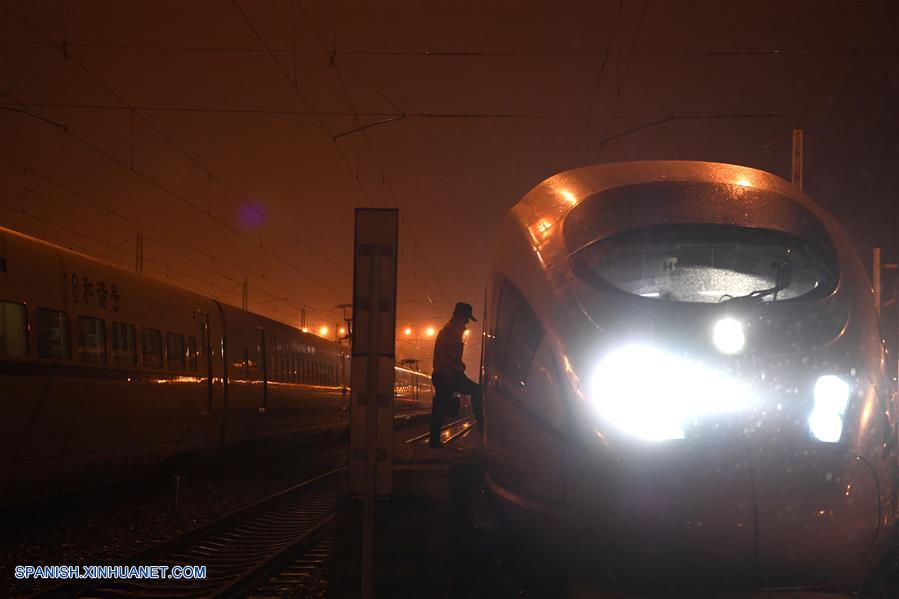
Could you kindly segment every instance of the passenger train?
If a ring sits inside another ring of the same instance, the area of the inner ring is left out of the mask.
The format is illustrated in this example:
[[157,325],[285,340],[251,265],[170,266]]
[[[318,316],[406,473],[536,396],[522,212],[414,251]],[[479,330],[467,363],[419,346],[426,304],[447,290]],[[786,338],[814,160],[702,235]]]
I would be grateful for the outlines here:
[[510,212],[501,227],[496,260],[486,294],[482,357],[488,485],[503,520],[557,558],[573,579],[585,581],[651,579],[663,584],[741,587],[853,588],[881,562],[894,536],[896,513],[897,420],[895,395],[887,372],[871,284],[842,227],[793,185],[767,172],[726,164],[674,160],[597,165],[562,172],[538,184]]
[[[137,475],[167,463],[188,461],[231,450],[281,445],[324,430],[345,430],[348,425],[349,354],[346,347],[284,324],[102,263],[81,254],[0,227],[0,402],[4,413],[0,425],[0,504],[10,504]],[[429,376],[403,368],[396,368],[395,405],[398,412],[429,408],[433,392]]]

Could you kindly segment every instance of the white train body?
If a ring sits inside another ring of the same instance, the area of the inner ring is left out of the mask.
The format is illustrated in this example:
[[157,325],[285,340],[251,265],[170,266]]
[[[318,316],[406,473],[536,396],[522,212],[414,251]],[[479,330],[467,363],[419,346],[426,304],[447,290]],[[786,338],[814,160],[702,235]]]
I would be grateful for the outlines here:
[[488,484],[507,523],[532,537],[579,578],[655,577],[656,581],[758,587],[782,586],[853,587],[879,563],[892,539],[895,522],[896,407],[887,376],[870,284],[851,244],[835,221],[789,183],[760,170],[715,163],[659,161],[600,165],[563,172],[539,184],[514,207],[501,227],[496,262],[486,296],[482,374],[485,396]]
[[[349,361],[347,348],[298,329],[102,263],[87,257],[0,227],[0,403],[3,408],[0,437],[0,503],[7,504],[134,476],[166,462],[193,459],[224,451],[286,443],[323,430],[344,430],[347,425]],[[428,409],[432,392],[428,376],[397,367],[396,410]]]

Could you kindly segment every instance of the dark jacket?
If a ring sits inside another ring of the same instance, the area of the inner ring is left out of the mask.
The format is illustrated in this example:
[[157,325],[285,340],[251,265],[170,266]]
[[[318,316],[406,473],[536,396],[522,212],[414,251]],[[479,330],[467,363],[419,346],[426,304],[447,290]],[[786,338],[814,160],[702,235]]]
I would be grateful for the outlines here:
[[443,326],[436,338],[433,355],[433,375],[451,376],[456,372],[464,372],[465,366],[462,360],[464,345],[462,339],[465,327],[456,327],[451,320]]

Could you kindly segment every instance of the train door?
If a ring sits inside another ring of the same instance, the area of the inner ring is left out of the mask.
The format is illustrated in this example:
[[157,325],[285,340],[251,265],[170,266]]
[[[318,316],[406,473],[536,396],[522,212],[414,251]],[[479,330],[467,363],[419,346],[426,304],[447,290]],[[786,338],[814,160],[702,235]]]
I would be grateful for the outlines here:
[[341,375],[342,398],[341,409],[341,414],[348,418],[350,405],[350,390],[349,386],[350,382],[350,355],[348,354],[340,353]]
[[499,282],[496,299],[495,321],[491,323],[489,347],[485,348],[485,362],[484,377],[487,383],[489,418],[487,422],[490,449],[496,460],[498,483],[517,493],[539,498],[556,500],[560,498],[563,454],[559,428],[562,418],[559,382],[554,375],[552,354],[540,322],[524,297],[516,288],[505,282]]
[[214,308],[207,313],[202,313],[206,320],[200,323],[201,334],[206,336],[201,342],[206,359],[205,371],[211,384],[211,407],[210,416],[218,414],[220,417],[210,422],[210,426],[216,426],[218,430],[218,447],[224,446],[226,439],[226,434],[229,424],[229,383],[227,341],[227,328],[224,309],[220,303],[213,300]]
[[210,326],[208,313],[197,309],[195,316],[199,329],[199,346],[197,350],[199,366],[198,370],[205,380],[206,396],[206,407],[205,414],[209,414],[213,411],[214,393],[213,356],[212,347],[210,339]]
[[265,332],[263,327],[257,327],[257,333],[258,337],[257,350],[259,369],[259,375],[261,379],[261,391],[260,404],[257,409],[258,413],[262,414],[266,413],[268,406],[268,372],[267,357],[265,337]]

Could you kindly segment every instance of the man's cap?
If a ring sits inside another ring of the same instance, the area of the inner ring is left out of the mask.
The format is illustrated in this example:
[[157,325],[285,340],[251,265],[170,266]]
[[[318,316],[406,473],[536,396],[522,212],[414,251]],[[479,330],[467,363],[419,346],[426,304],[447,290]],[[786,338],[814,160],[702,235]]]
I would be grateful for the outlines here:
[[473,315],[473,309],[471,305],[467,303],[463,302],[458,302],[455,306],[453,313],[453,317],[460,316],[466,316],[468,320],[477,321],[477,320]]

